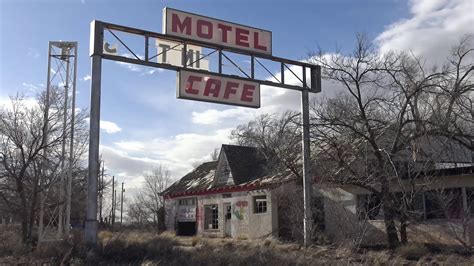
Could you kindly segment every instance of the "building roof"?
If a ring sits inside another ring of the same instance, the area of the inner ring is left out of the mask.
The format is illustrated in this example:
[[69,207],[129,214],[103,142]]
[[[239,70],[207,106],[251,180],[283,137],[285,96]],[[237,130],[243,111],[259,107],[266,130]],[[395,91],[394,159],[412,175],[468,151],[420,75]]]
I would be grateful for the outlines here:
[[210,189],[212,187],[214,179],[214,175],[217,165],[217,160],[212,162],[207,162],[200,165],[192,171],[184,176],[179,180],[175,182],[162,193],[165,195],[172,194],[181,192],[190,191],[197,191]]
[[226,155],[229,166],[234,180],[234,184],[241,184],[255,179],[261,177],[265,174],[265,160],[263,156],[256,147],[252,147],[232,145],[222,145],[222,150]]
[[230,185],[217,185],[215,181],[215,174],[218,163],[217,161],[204,163],[199,166],[176,182],[163,192],[164,196],[169,198],[194,195],[210,194],[241,191],[246,191],[273,187],[296,179],[296,176],[292,174],[289,170],[273,175],[266,175],[265,166],[265,161],[263,157],[257,149],[258,148],[232,145],[223,145],[221,151],[225,153],[234,179],[234,184]]

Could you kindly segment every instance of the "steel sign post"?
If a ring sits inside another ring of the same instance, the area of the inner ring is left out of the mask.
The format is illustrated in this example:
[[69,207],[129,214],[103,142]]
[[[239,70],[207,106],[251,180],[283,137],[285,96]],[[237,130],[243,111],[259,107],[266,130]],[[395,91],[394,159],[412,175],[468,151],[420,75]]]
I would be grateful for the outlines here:
[[311,243],[312,221],[312,199],[311,195],[312,189],[312,183],[310,171],[310,156],[309,113],[309,94],[308,89],[303,89],[302,94],[301,109],[302,131],[302,146],[303,168],[303,181],[304,213],[304,244],[307,248]]
[[101,76],[102,60],[101,56],[102,52],[103,38],[103,31],[101,23],[94,21],[91,24],[91,45],[90,49],[91,61],[91,93],[90,126],[89,149],[89,162],[87,192],[87,205],[85,227],[85,239],[87,243],[93,246],[97,245],[97,232],[98,228],[97,215],[97,200],[98,196],[97,185],[97,181],[99,174],[99,155],[100,121]]

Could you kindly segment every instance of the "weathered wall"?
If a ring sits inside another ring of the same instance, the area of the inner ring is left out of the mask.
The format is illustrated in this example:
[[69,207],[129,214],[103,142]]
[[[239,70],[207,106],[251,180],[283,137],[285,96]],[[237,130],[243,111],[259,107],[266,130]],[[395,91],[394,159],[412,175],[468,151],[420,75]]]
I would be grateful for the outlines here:
[[[364,194],[368,191],[353,187],[339,188],[331,187],[333,188],[321,188],[317,190],[324,196],[324,203],[326,230],[326,235],[336,242],[351,241],[358,244],[381,244],[386,242],[385,229],[383,220],[378,220],[362,221],[357,218],[357,194]],[[410,224],[407,229],[408,237],[409,241],[425,242],[447,244],[459,244],[459,238],[473,245],[474,243],[474,217],[468,219],[450,219],[426,220]],[[461,185],[471,185],[474,181],[474,179],[469,180],[461,179],[446,180],[444,187],[458,187]]]
[[175,199],[165,199],[165,222],[166,230],[173,231],[175,231],[176,216],[177,208],[177,200]]
[[[225,226],[225,211],[224,207],[226,203],[230,203],[232,210],[232,214],[230,222],[230,236],[234,238],[253,239],[272,235],[277,237],[278,233],[278,208],[274,194],[267,190],[257,190],[259,191],[241,192],[237,192],[231,193],[232,196],[228,198],[223,198],[221,194],[217,194],[197,196],[197,210],[196,214],[197,230],[197,234],[206,237],[226,237]],[[205,205],[212,205],[215,204],[218,206],[218,229],[205,229],[204,222]],[[166,200],[165,205],[167,211],[166,216],[166,225],[168,230],[175,230],[176,215],[178,198]],[[267,213],[254,213],[253,196],[267,195]]]
[[[262,191],[254,191],[249,193],[248,197],[249,205],[249,238],[253,239],[258,238],[270,236],[277,236],[278,232],[278,218],[277,207],[271,192],[266,193]],[[253,196],[266,195],[267,197],[267,213],[254,213],[254,205]]]

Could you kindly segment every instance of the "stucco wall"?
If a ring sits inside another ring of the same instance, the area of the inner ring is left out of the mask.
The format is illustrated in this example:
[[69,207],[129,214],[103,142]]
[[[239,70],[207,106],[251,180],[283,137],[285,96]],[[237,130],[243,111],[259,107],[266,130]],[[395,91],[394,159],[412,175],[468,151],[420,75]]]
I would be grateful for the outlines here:
[[174,199],[165,199],[165,222],[166,230],[173,231],[175,231],[176,214],[177,208],[177,201]]
[[[275,197],[270,190],[261,190],[257,191],[227,193],[232,195],[223,199],[222,194],[217,194],[197,196],[197,210],[196,214],[197,230],[197,234],[206,237],[226,237],[224,222],[225,224],[225,211],[224,207],[226,203],[230,203],[232,210],[232,214],[230,222],[230,236],[234,238],[253,239],[272,235],[277,237],[278,231],[278,210]],[[212,205],[214,204],[218,206],[218,229],[204,229],[204,221],[205,205]],[[166,225],[168,230],[175,230],[176,213],[177,209],[177,202],[180,198],[168,199],[165,202],[167,212],[166,219]],[[254,213],[254,196],[259,196],[266,195],[267,203],[267,213]]]
[[[381,244],[386,242],[385,227],[383,220],[360,221],[357,216],[357,194],[364,194],[368,192],[354,187],[346,188],[323,188],[318,190],[324,197],[324,203],[326,230],[326,234],[333,240],[338,242],[347,241],[353,241],[364,244]],[[426,220],[410,224],[407,229],[408,237],[409,241],[425,242],[447,244],[459,244],[458,238],[463,237],[466,242],[474,246],[474,217],[463,221],[462,219],[452,219]],[[461,184],[466,185],[471,185],[474,179],[468,181],[465,179],[455,179],[450,182],[446,182],[444,187],[457,187]]]

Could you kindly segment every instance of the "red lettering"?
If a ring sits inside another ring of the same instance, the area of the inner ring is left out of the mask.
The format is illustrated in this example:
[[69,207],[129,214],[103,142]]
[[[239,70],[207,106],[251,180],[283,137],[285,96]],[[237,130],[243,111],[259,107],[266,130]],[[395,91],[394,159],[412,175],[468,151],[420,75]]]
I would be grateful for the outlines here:
[[178,32],[178,28],[182,34],[184,30],[186,35],[191,35],[191,17],[187,17],[183,20],[185,21],[180,21],[180,19],[178,15],[176,14],[172,14],[172,31],[174,32]]
[[212,94],[213,97],[219,97],[219,94],[221,85],[221,81],[216,79],[209,78],[206,83],[206,86],[204,92],[204,96],[209,96],[209,94]]
[[218,24],[217,27],[221,30],[222,34],[222,40],[223,42],[227,42],[227,34],[230,30],[231,32],[232,27],[230,26],[225,25],[221,24]]
[[198,94],[199,92],[199,90],[195,89],[193,89],[193,82],[195,81],[199,82],[202,81],[202,77],[196,76],[194,76],[190,75],[187,82],[185,92],[191,94]]
[[267,51],[267,47],[259,44],[259,34],[258,32],[254,32],[254,48],[265,51]]
[[228,99],[231,94],[236,94],[236,90],[233,88],[238,88],[239,84],[234,82],[228,81],[225,88],[224,97],[226,99]]
[[238,28],[235,29],[236,33],[236,41],[235,39],[236,44],[242,46],[249,47],[248,39],[249,31],[244,29]]
[[246,84],[243,87],[243,89],[241,97],[241,101],[252,102],[253,98],[253,93],[255,89],[255,87],[254,85]]
[[[213,33],[213,27],[211,22],[201,20],[197,20],[197,35],[202,38],[208,39],[212,39]],[[206,27],[207,27],[207,30],[205,34],[203,28]]]

